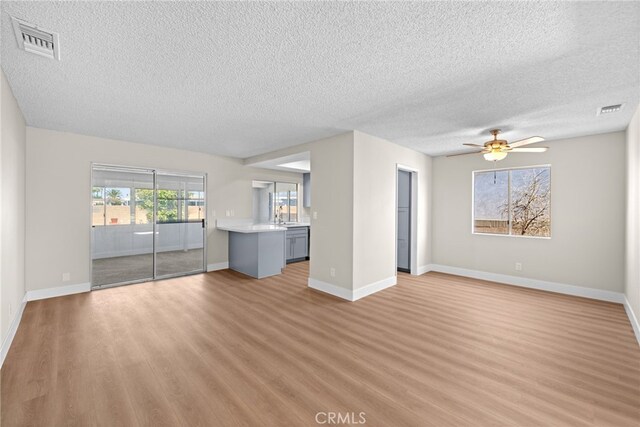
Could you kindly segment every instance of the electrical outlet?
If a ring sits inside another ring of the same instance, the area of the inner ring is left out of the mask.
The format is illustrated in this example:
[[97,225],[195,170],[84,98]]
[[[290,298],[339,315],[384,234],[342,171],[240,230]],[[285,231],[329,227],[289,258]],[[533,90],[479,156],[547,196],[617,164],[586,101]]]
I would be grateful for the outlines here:
[[235,216],[234,215],[234,210],[231,210],[230,213],[231,213],[231,217]]
[[515,270],[518,271],[522,271],[522,263],[518,262],[516,262],[515,265]]
[[226,217],[230,217],[230,210],[226,210]]
[[313,214],[313,218],[315,221],[318,217],[317,211],[314,211]]
[[330,269],[330,273],[331,277],[335,277],[336,273],[335,268],[331,267]]
[[62,280],[63,282],[67,282],[70,281],[70,273],[66,272],[68,273],[63,273],[62,276]]

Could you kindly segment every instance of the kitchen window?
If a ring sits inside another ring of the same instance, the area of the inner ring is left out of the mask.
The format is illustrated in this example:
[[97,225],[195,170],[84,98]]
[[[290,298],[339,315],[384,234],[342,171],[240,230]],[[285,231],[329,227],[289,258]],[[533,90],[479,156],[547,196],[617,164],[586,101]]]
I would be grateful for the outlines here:
[[473,211],[472,230],[474,234],[485,234],[549,238],[551,234],[550,193],[550,165],[520,168],[478,171],[473,172]]
[[279,220],[283,222],[298,222],[298,193],[297,191],[298,185],[294,183],[288,183],[276,182],[274,191],[272,204],[273,212],[271,218],[277,221]]

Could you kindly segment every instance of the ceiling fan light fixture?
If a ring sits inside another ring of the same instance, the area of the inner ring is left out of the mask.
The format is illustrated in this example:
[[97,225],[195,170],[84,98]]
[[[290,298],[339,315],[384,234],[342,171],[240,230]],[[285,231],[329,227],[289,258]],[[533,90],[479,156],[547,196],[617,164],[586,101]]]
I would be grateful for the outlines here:
[[499,129],[494,129],[489,132],[493,135],[493,140],[488,141],[481,145],[473,143],[466,143],[462,145],[479,148],[483,150],[473,152],[469,152],[447,155],[447,157],[474,154],[482,154],[485,160],[494,162],[505,159],[509,153],[537,153],[546,151],[549,147],[534,147],[520,148],[538,142],[544,141],[543,137],[535,136],[519,140],[510,143],[506,140],[502,139],[498,139]]
[[508,153],[503,151],[497,150],[493,150],[489,152],[484,154],[484,156],[485,160],[490,161],[498,161],[503,159],[506,158]]

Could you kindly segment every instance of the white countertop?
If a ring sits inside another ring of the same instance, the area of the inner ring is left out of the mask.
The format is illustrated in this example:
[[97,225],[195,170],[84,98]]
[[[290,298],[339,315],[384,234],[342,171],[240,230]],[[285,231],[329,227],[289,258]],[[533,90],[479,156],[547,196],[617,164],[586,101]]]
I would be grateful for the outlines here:
[[242,233],[252,233],[269,232],[286,231],[288,227],[271,224],[238,224],[236,225],[225,225],[223,226],[219,225],[216,227],[220,230]]
[[293,227],[308,227],[312,224],[308,223],[301,222],[299,223],[288,223],[280,224],[280,225],[288,228]]

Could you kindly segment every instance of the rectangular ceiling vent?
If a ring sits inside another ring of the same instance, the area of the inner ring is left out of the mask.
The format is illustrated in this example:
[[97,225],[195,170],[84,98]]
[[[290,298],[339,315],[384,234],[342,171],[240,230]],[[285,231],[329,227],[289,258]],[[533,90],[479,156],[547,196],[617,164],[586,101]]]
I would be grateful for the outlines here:
[[615,105],[611,105],[603,107],[602,106],[599,110],[598,115],[601,115],[613,113],[619,111],[623,108],[624,104],[617,104]]
[[59,41],[58,34],[39,28],[34,25],[13,17],[12,21],[19,48],[32,53],[52,59],[59,60]]

